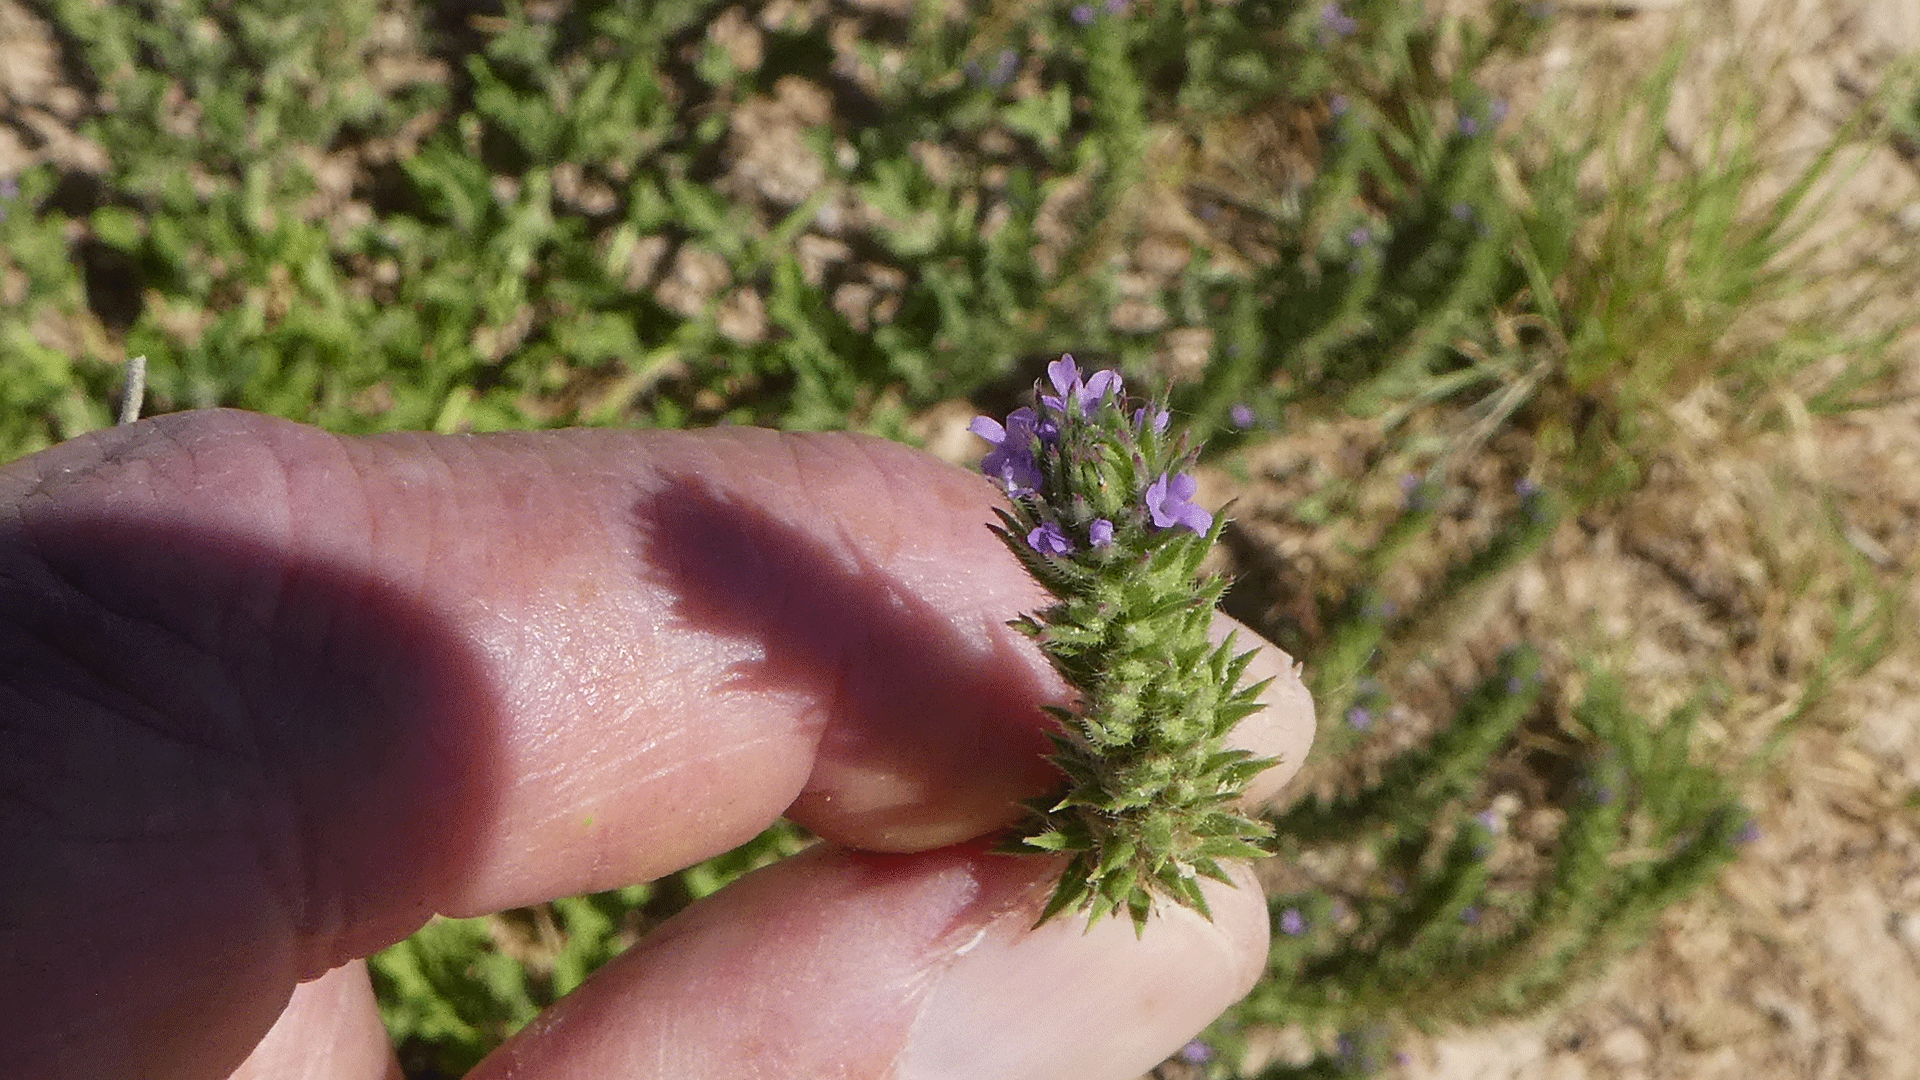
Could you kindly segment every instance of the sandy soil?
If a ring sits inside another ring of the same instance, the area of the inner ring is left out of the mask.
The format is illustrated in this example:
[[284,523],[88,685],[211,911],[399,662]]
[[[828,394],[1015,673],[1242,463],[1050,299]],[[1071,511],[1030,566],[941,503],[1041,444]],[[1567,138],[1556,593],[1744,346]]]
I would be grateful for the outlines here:
[[[1746,792],[1761,834],[1714,887],[1668,915],[1649,944],[1555,1014],[1522,1023],[1415,1040],[1392,1075],[1421,1080],[1858,1077],[1920,1078],[1920,668],[1911,637],[1902,637],[1885,663],[1832,689]],[[1572,527],[1493,604],[1538,640],[1568,643],[1635,632],[1627,665],[1644,700],[1673,703],[1701,685],[1729,690],[1707,740],[1729,751],[1759,738],[1803,699],[1839,630],[1831,611],[1870,603],[1865,581],[1890,590],[1897,626],[1911,629],[1920,505],[1920,407],[1910,401],[1832,418],[1801,411],[1803,386],[1778,387],[1779,424],[1756,425],[1707,393],[1681,403],[1670,418],[1678,438],[1621,515]],[[1691,43],[1668,141],[1683,150],[1707,136],[1701,112],[1726,79],[1757,91],[1767,154],[1782,185],[1920,50],[1920,4],[1910,0],[1681,0],[1677,3],[1566,5],[1552,45],[1536,60],[1496,76],[1520,116],[1550,88],[1576,79],[1601,94],[1621,92],[1681,34]],[[1808,314],[1841,313],[1848,329],[1871,333],[1910,323],[1920,264],[1911,254],[1920,224],[1920,181],[1911,152],[1861,141],[1802,249],[1810,287],[1774,309],[1756,312],[1747,332],[1761,335]],[[1920,336],[1901,335],[1899,393],[1920,390]]]

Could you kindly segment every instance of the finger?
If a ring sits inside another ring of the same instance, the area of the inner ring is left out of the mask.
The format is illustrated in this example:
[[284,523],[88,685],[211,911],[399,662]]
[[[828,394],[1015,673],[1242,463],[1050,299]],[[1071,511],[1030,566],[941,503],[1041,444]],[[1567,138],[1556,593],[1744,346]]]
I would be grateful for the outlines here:
[[1268,935],[1264,902],[1247,874],[1238,889],[1208,885],[1214,922],[1178,906],[1161,912],[1138,938],[1128,921],[1108,919],[1091,929],[1065,918],[1031,929],[1059,863],[1050,859],[996,856],[963,847],[914,856],[869,855],[823,846],[742,879],[668,923],[545,1013],[473,1072],[474,1080],[631,1076],[811,1078],[819,1076],[1004,1080],[1128,1080],[1167,1056],[1250,988],[1262,969]]
[[[343,876],[324,906],[370,919],[398,901],[411,922],[429,909],[468,914],[651,878],[741,843],[785,811],[827,837],[853,846],[901,851],[952,843],[1009,821],[1016,801],[1050,785],[1038,705],[1063,698],[1060,682],[1006,619],[1040,601],[1035,585],[983,526],[998,496],[983,480],[891,443],[843,436],[801,438],[748,429],[697,433],[570,432],[455,439],[411,434],[353,441],[267,418],[226,412],[163,418],[54,452],[32,478],[25,525],[65,576],[204,647],[242,683],[241,733],[212,727],[196,736],[260,741],[303,804],[285,812],[327,849],[309,856]],[[1292,732],[1310,724],[1281,695],[1271,719]]]
[[[1006,619],[1041,599],[1026,575],[983,527],[998,496],[983,480],[880,440],[731,431],[692,433],[590,432],[353,440],[245,413],[180,414],[97,434],[0,469],[0,605],[11,754],[2,762],[9,864],[24,868],[0,901],[12,926],[91,926],[84,942],[16,931],[8,945],[49,992],[5,999],[21,1027],[52,1045],[76,1046],[109,1029],[173,1062],[188,1044],[223,1047],[229,1071],[275,1015],[259,988],[312,977],[411,932],[430,912],[474,913],[651,878],[738,844],[784,811],[848,845],[899,850],[942,845],[1005,823],[1015,801],[1051,784],[1038,705],[1063,700],[1060,682]],[[208,1023],[189,1037],[159,995],[185,980]]]
[[[893,444],[845,437],[789,438],[762,431],[683,433],[581,432],[460,439],[408,435],[357,441],[245,413],[167,417],[77,442],[9,468],[18,516],[9,571],[53,597],[15,621],[57,619],[45,664],[21,677],[106,681],[122,692],[89,733],[95,746],[141,738],[166,750],[105,762],[89,786],[133,814],[186,797],[177,834],[232,833],[236,810],[265,831],[272,891],[324,949],[309,976],[407,931],[429,912],[474,913],[655,877],[747,840],[789,808],[823,834],[872,848],[935,847],[1006,821],[1012,803],[1048,783],[1037,705],[1062,694],[1052,674],[1005,620],[1034,600],[1034,587],[984,528],[994,496],[984,481]],[[21,777],[35,801],[52,802],[74,786]],[[139,711],[136,732],[111,730],[116,711]]]
[[402,1080],[402,1072],[380,1017],[364,961],[354,961],[296,988],[279,1018],[230,1080]]

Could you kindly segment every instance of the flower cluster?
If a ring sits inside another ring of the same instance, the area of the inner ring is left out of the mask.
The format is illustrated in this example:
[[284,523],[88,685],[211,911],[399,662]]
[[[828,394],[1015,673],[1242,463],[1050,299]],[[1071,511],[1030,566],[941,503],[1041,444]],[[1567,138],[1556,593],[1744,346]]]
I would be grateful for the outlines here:
[[1225,736],[1239,720],[1259,708],[1260,685],[1239,686],[1251,653],[1234,653],[1233,642],[1212,643],[1208,629],[1226,582],[1214,576],[1196,582],[1200,564],[1224,523],[1195,502],[1194,451],[1183,436],[1169,435],[1170,414],[1161,402],[1130,402],[1118,372],[1098,371],[1085,378],[1070,355],[1049,365],[1047,385],[1036,386],[1033,401],[1001,420],[977,417],[970,429],[992,445],[981,464],[1012,501],[995,531],[1055,600],[1050,606],[1017,620],[1079,696],[1074,708],[1049,710],[1059,723],[1052,760],[1065,776],[1061,790],[1027,804],[1031,815],[1005,849],[1072,855],[1042,921],[1068,909],[1087,912],[1089,922],[1123,910],[1142,928],[1159,895],[1206,913],[1198,878],[1228,880],[1218,860],[1263,855],[1272,829],[1235,808],[1250,779],[1273,762],[1225,746]]

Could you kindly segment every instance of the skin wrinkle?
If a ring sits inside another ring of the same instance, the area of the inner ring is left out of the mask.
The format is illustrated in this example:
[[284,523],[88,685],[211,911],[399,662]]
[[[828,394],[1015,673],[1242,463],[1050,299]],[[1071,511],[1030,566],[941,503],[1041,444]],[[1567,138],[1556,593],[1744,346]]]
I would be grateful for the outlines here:
[[[62,593],[58,609],[68,617],[62,627],[42,627],[34,642],[65,662],[77,674],[68,678],[74,685],[111,686],[142,707],[115,713],[118,719],[132,721],[165,744],[187,747],[245,771],[259,767],[258,746],[236,746],[235,735],[244,736],[246,725],[230,714],[222,732],[191,732],[176,724],[158,723],[156,717],[178,715],[180,709],[167,709],[120,678],[114,666],[87,658],[78,651],[78,642],[63,642],[56,634],[63,628],[70,636],[80,629],[69,624],[74,613],[104,617],[112,624],[106,631],[121,630],[114,640],[125,641],[124,633],[185,647],[197,662],[207,665],[215,660],[214,650],[178,628],[164,625],[111,606],[96,593],[61,569],[50,557],[41,531],[24,515],[17,515],[14,535],[24,539],[29,549],[25,553],[45,575],[41,588]],[[103,629],[90,624],[81,640],[93,645]],[[44,675],[52,673],[43,660],[33,666]],[[196,703],[204,703],[204,695],[196,695]]]
[[[464,441],[421,442],[415,433],[395,433],[348,441],[343,445],[369,490],[380,490],[416,524],[398,535],[416,536],[402,575],[386,574],[400,594],[423,600],[429,595],[437,566],[459,563],[459,549],[445,540],[471,534],[443,493],[456,488],[456,472],[447,458],[456,453],[469,453],[472,444]],[[391,542],[381,548],[383,564],[395,562]],[[473,470],[483,476],[486,470]]]
[[[306,951],[300,965],[307,974],[326,968],[344,948],[340,934],[359,921],[337,844],[323,844],[317,838],[327,833],[315,815],[335,816],[342,808],[331,803],[331,786],[340,776],[337,769],[292,769],[281,762],[296,757],[309,765],[311,745],[302,742],[261,746],[260,822],[251,828],[255,850],[272,854],[260,859],[262,875]],[[279,499],[308,502],[317,508],[291,536],[276,538],[299,554],[313,552],[328,564],[367,567],[374,539],[365,475],[344,451],[345,443],[330,436],[308,439],[275,427],[266,438],[247,438],[257,433],[215,430],[208,440],[215,448],[193,454],[191,465],[219,474],[219,454],[248,456],[257,466],[235,486],[259,489],[261,480],[278,479]],[[324,670],[357,670],[375,693],[407,678],[388,670],[398,661],[391,657],[370,666],[364,630],[346,622],[348,613],[385,600],[387,581],[362,572],[288,578],[286,559],[257,560],[240,580],[253,587],[276,573],[274,615],[264,634],[236,634],[236,656],[249,653],[252,639],[304,640],[306,653]],[[247,689],[253,715],[270,718],[285,689],[275,677],[234,680]],[[311,465],[293,477],[281,459],[316,454]],[[271,720],[239,725],[244,732],[264,734],[278,729]],[[183,490],[205,489],[205,480],[175,475]],[[249,511],[262,511],[271,497],[247,500]],[[329,750],[328,756],[344,767],[346,758]],[[243,663],[242,670],[267,670]]]
[[[297,785],[297,773],[280,754],[268,753],[258,724],[242,725],[253,734],[267,790],[291,793],[292,798],[259,800],[261,825],[251,833],[261,879],[266,882],[296,942],[307,944],[309,950],[294,961],[304,971],[337,951],[343,918],[337,890],[329,890],[333,904],[321,899],[320,875],[313,869],[319,861],[319,829]],[[238,598],[231,610],[235,620],[256,617],[271,638],[279,638],[288,617],[289,562],[277,561],[272,575],[252,578],[257,595]],[[259,460],[272,467],[279,498],[250,500],[249,511],[269,515],[267,528],[277,547],[294,547],[298,542],[297,522],[292,512],[295,498],[293,481],[278,446],[270,445]],[[257,716],[269,714],[258,699],[250,703]],[[243,640],[237,633],[230,640]]]
[[[852,714],[850,683],[852,667],[851,641],[847,635],[836,634],[832,638],[834,649],[820,669],[830,673],[831,694],[819,699],[821,704],[807,713],[807,729],[812,735],[812,758],[814,766],[795,798],[811,787],[818,769],[822,750],[835,719]],[[802,452],[802,444],[787,440],[785,447],[792,472],[791,491],[810,492],[816,490],[808,475],[817,471],[808,466],[819,459],[812,454]],[[833,555],[842,554],[851,562],[858,562],[855,546],[843,523],[835,532],[832,545],[824,548],[837,565],[840,561]],[[790,586],[784,593],[779,611],[784,615],[791,615],[784,605],[798,601],[798,590]],[[825,469],[818,479],[822,487],[830,487],[843,479],[833,471]],[[878,482],[868,485],[869,490],[891,491],[892,485]]]
[[[298,431],[298,446],[282,428],[262,439],[233,434],[219,439],[217,450],[200,453],[188,442],[189,463],[199,470],[191,489],[254,489],[246,507],[251,530],[270,550],[317,554],[326,561],[356,568],[368,565],[378,539],[366,493],[367,478],[339,438]],[[310,773],[294,764],[304,754],[301,746],[271,746],[271,724],[256,722],[241,727],[255,736],[265,789],[286,797],[257,799],[259,826],[250,831],[261,877],[275,897],[300,950],[294,961],[303,975],[319,974],[344,952],[348,928],[359,922],[350,890],[341,885],[351,876],[324,837],[328,831],[319,821],[327,796],[304,782]],[[370,599],[372,586],[362,574],[346,577],[351,593],[320,604],[292,602],[303,583],[295,579],[292,560],[277,559],[270,562],[273,573],[248,575],[245,592],[232,598],[229,625],[258,618],[268,640],[302,640],[316,615],[326,618],[309,639],[328,667],[360,648],[357,642],[342,642],[341,616]],[[248,704],[255,717],[272,717],[283,689],[274,680],[250,686],[244,670],[236,670],[232,681],[255,692]],[[239,482],[230,468],[199,468],[215,453],[231,455],[243,439],[261,450],[239,452],[261,484]],[[323,528],[292,510],[307,501],[322,508]],[[250,632],[242,625],[226,655],[246,656]],[[307,491],[325,491],[325,498],[307,500]],[[355,528],[340,527],[349,518]]]

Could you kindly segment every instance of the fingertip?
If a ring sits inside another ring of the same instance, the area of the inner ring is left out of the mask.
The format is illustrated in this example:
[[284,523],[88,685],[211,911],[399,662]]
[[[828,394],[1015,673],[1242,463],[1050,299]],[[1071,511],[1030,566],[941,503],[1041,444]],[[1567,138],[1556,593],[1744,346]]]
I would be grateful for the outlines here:
[[1204,884],[1214,920],[1166,902],[1138,935],[1128,920],[1108,918],[1090,928],[1070,917],[1033,927],[1060,865],[1054,858],[993,855],[972,845],[909,856],[880,856],[823,846],[750,875],[694,906],[609,965],[470,1074],[477,1078],[632,1075],[884,1077],[895,1080],[1130,1080],[1178,1049],[1254,984],[1264,968],[1268,934],[1264,900],[1248,869],[1234,867],[1235,885]]
[[1264,898],[1248,867],[1232,866],[1233,884],[1202,882],[1212,918],[1164,900],[1142,932],[1123,917],[1108,918],[1088,928],[1079,917],[1062,917],[1032,929],[1010,918],[982,928],[940,976],[921,1007],[897,1063],[896,1080],[1122,1080],[1141,1075],[1166,1058],[1251,989],[1264,970],[1269,935]]

